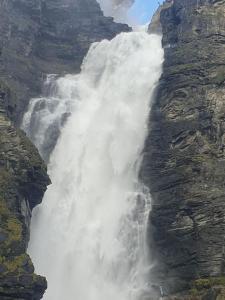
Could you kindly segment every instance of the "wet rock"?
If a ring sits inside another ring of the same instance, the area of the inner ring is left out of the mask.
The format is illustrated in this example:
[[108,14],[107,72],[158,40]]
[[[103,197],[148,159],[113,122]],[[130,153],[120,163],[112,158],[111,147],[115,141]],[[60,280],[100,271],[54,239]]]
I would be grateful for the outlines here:
[[0,113],[0,214],[1,221],[0,224],[0,299],[30,299],[40,300],[47,286],[45,278],[35,275],[33,265],[26,251],[29,238],[29,227],[32,208],[40,203],[47,186],[50,182],[46,172],[46,167],[35,148],[21,131],[15,129],[7,117],[5,113]]
[[[225,241],[224,237],[225,229],[225,160],[224,145],[225,129],[224,125],[225,115],[224,55],[225,49],[225,1],[198,0],[174,0],[172,6],[162,10],[160,18],[162,26],[165,60],[163,70],[156,97],[152,110],[149,125],[149,135],[146,142],[142,168],[140,176],[145,184],[150,188],[152,195],[152,210],[149,220],[149,246],[151,250],[152,258],[155,263],[151,276],[154,283],[163,287],[165,295],[189,289],[191,281],[202,278],[225,276]],[[200,299],[202,298],[172,298],[170,299]]]

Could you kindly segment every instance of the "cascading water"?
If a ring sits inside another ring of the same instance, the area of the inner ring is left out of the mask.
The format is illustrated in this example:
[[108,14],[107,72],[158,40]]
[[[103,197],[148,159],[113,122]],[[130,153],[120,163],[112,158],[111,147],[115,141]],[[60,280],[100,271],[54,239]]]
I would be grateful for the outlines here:
[[52,74],[47,76],[43,91],[43,97],[31,99],[28,110],[23,119],[22,129],[26,132],[28,137],[31,139],[38,149],[42,157],[47,162],[50,154],[54,148],[58,137],[61,130],[67,118],[70,114],[71,110],[71,106],[73,102],[73,98],[77,96],[73,94],[74,90],[75,81],[78,76],[68,76],[61,78],[56,79],[56,75]]
[[[163,57],[160,37],[143,32],[121,33],[111,41],[103,41],[92,45],[84,61],[80,75],[69,75],[62,79],[57,79],[57,89],[53,89],[49,98],[42,98],[43,104],[36,117],[40,116],[38,134],[44,137],[50,120],[61,118],[65,109],[46,110],[46,105],[54,99],[58,99],[57,103],[66,103],[66,112],[70,114],[62,127],[60,136],[50,159],[49,172],[52,183],[45,195],[42,205],[35,209],[33,216],[29,252],[35,264],[36,272],[45,275],[48,281],[48,288],[44,300],[124,300],[139,299],[148,289],[146,277],[148,265],[145,260],[145,242],[146,222],[150,207],[150,201],[148,193],[138,181],[138,176],[141,154],[147,132],[147,121],[154,89],[160,76]],[[27,131],[32,125],[32,115],[35,109],[35,104],[31,104],[29,110],[25,116],[23,126]]]

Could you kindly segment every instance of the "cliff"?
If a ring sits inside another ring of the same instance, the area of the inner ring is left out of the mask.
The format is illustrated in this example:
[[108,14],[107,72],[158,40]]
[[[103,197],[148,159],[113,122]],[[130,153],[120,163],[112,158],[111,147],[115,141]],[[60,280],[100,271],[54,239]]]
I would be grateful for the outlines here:
[[224,293],[225,279],[225,242],[224,238],[225,226],[225,150],[225,62],[224,58],[225,48],[225,1],[221,0],[174,0],[171,6],[162,10],[160,19],[162,27],[165,56],[163,72],[156,95],[149,122],[149,135],[146,142],[144,153],[144,158],[140,176],[145,184],[149,187],[152,195],[152,210],[149,221],[149,243],[154,264],[150,280],[161,288],[165,296],[180,292],[182,294],[167,299],[225,299]]
[[152,18],[148,28],[148,32],[151,34],[157,34],[162,35],[162,27],[160,17],[161,19],[161,14],[163,10],[167,9],[172,6],[173,2],[170,0],[166,0],[168,1],[164,1],[158,8],[154,14]]
[[104,17],[99,5],[95,0],[9,0],[0,2],[0,84],[8,87],[10,94],[8,101],[4,103],[6,110],[11,118],[19,125],[22,115],[26,109],[29,99],[41,94],[41,88],[47,74],[55,74],[74,73],[79,72],[82,61],[88,50],[91,43],[107,38],[111,39],[117,34],[123,31],[130,31],[131,29],[126,25],[114,23],[112,18],[108,17]]
[[17,299],[31,299],[36,300],[41,298],[47,286],[45,278],[34,274],[34,268],[30,259],[26,252],[29,236],[29,228],[32,208],[40,203],[43,195],[49,182],[46,172],[46,168],[37,151],[31,143],[21,131],[14,128],[2,109],[0,112],[0,191],[0,244],[0,300]]

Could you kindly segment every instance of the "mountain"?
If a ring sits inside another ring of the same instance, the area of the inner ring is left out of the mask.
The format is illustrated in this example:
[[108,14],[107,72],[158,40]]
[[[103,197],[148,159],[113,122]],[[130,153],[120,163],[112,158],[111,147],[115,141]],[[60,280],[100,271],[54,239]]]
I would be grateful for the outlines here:
[[157,91],[149,122],[149,135],[146,142],[144,152],[144,158],[140,175],[143,181],[150,189],[152,196],[152,210],[149,220],[149,243],[154,263],[152,271],[152,280],[161,288],[163,295],[179,294],[168,299],[224,299],[225,269],[224,259],[225,205],[225,157],[224,146],[225,128],[224,124],[225,114],[225,66],[224,62],[225,44],[225,1],[198,0],[175,0],[165,2],[170,5],[161,9],[160,21],[162,28],[165,57],[163,72]]
[[[152,208],[148,225],[148,243],[153,264],[149,280],[164,300],[225,300],[225,246],[224,242],[225,222],[225,153],[225,61],[225,0],[166,0],[157,12],[149,28],[152,33],[162,32],[165,57],[163,72],[156,91],[148,125],[149,132],[145,145],[140,175],[142,182],[150,189],[152,197]],[[18,128],[30,99],[41,95],[43,83],[49,73],[61,76],[68,73],[78,73],[83,59],[92,43],[104,39],[111,39],[120,32],[132,30],[126,25],[115,23],[111,17],[104,17],[99,5],[95,0],[2,0],[0,6],[0,210],[0,300],[40,300],[47,286],[46,279],[35,274],[33,265],[26,251],[29,239],[31,211],[40,202],[50,182],[45,165],[34,146]],[[116,0],[110,3],[114,6],[123,3]],[[148,295],[146,299],[159,299],[160,295],[156,297]]]

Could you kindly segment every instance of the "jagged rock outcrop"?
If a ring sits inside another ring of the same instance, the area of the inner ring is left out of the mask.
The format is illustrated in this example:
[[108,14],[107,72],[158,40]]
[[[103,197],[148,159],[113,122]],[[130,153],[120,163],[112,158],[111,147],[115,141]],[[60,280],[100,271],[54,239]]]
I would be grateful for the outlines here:
[[55,74],[74,73],[79,72],[82,61],[88,50],[91,43],[101,40],[105,38],[110,39],[120,32],[132,30],[127,25],[119,24],[113,22],[113,18],[108,17],[104,17],[99,5],[95,0],[2,0],[0,3],[0,85],[4,85],[8,87],[10,94],[8,101],[5,105],[6,110],[11,118],[18,124],[19,123],[30,98],[40,95],[43,82],[47,74]]
[[172,6],[173,2],[172,0],[169,0],[165,1],[160,5],[154,14],[149,25],[148,32],[151,34],[157,34],[161,35],[162,33],[162,28],[160,19],[162,11],[163,10],[168,8]]
[[[164,295],[184,291],[181,295],[167,299],[224,299],[224,292],[217,293],[211,292],[216,285],[224,287],[225,265],[225,154],[225,55],[225,0],[174,0],[172,6],[161,11],[161,20],[163,35],[163,44],[165,51],[165,59],[162,76],[158,88],[149,123],[149,134],[145,147],[143,164],[140,176],[145,184],[150,188],[152,196],[152,210],[149,222],[149,244],[151,248],[152,259],[155,263],[152,272],[151,279],[156,285],[161,286]],[[192,289],[190,293],[184,290]]]
[[29,239],[29,228],[31,215],[31,211],[36,205],[40,203],[49,181],[46,171],[46,168],[36,149],[21,131],[15,129],[7,117],[5,111],[1,108],[0,115],[0,215],[0,300],[16,299],[25,300],[39,300],[42,296],[47,286],[46,279],[35,274],[33,265],[26,251]]

